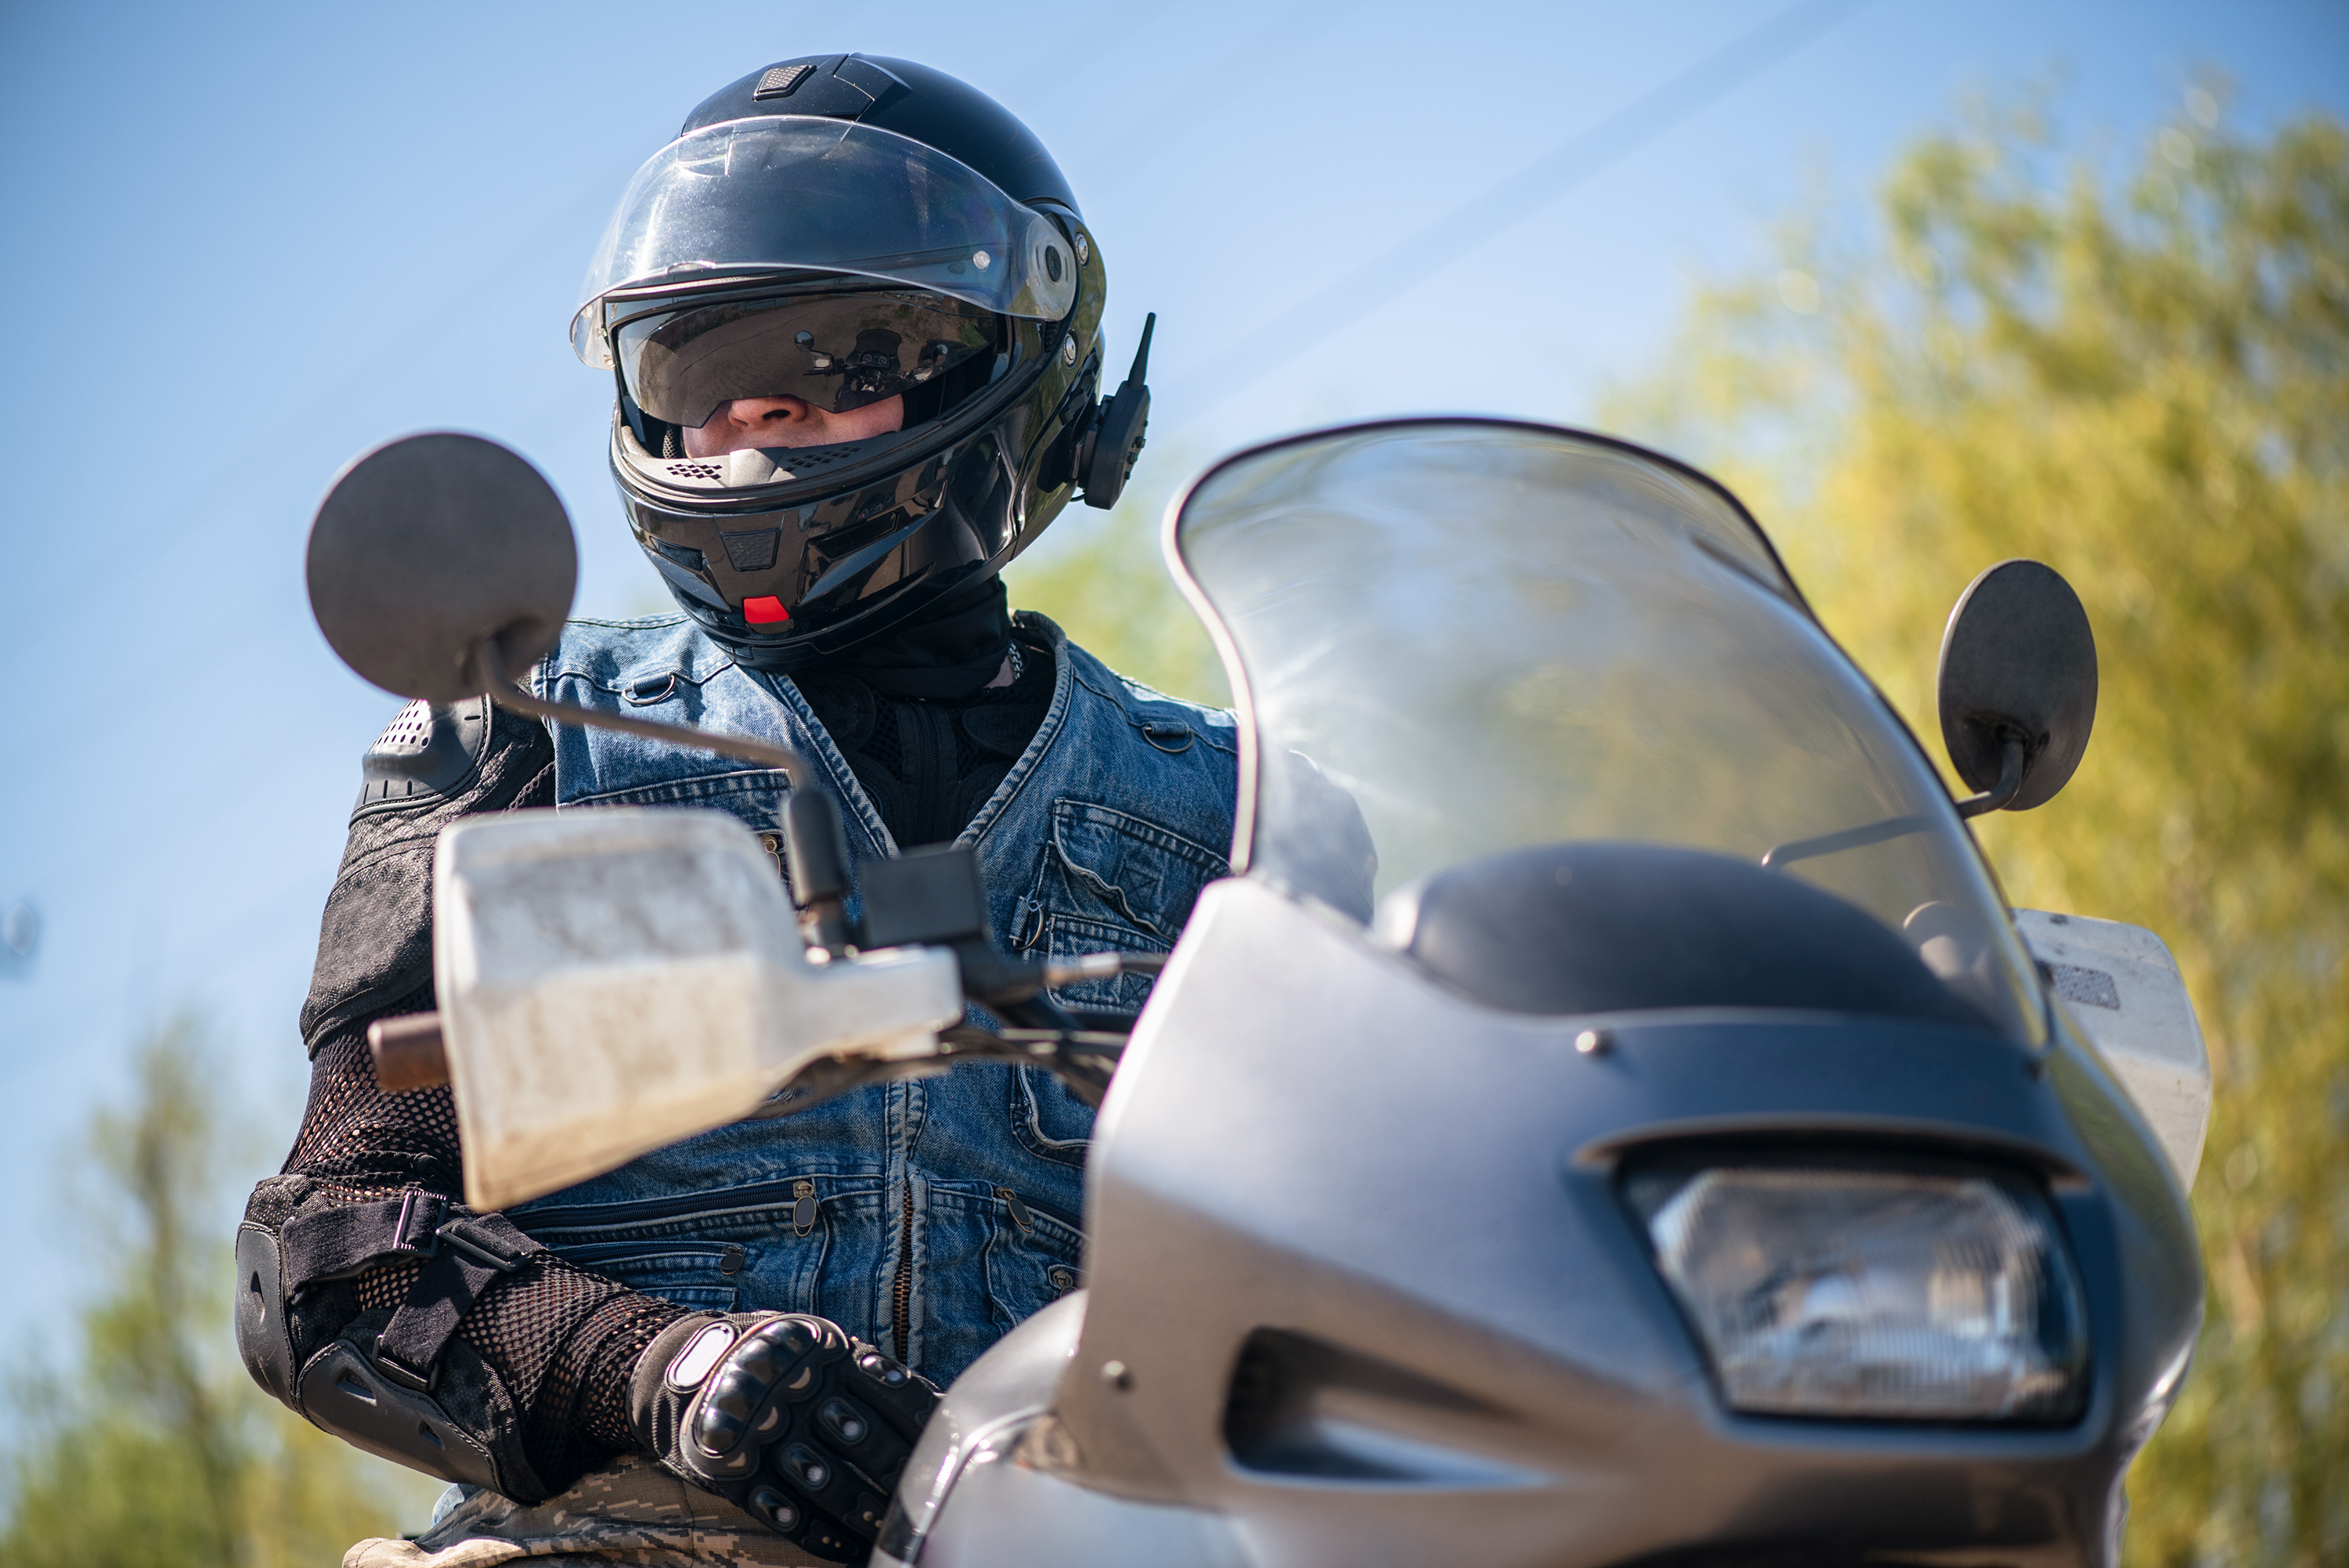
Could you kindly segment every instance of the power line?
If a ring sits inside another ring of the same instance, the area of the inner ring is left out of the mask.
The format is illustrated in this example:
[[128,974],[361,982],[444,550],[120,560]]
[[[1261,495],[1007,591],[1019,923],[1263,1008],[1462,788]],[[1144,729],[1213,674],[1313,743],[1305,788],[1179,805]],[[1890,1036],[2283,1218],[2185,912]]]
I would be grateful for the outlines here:
[[[1635,152],[1864,8],[1871,0],[1805,0],[1754,28],[1557,147],[1505,181],[1437,215],[1333,283],[1300,302],[1267,327],[1255,328],[1217,354],[1185,366],[1173,377],[1168,402],[1185,407],[1183,394],[1215,373],[1220,379],[1207,407],[1217,406],[1325,341],[1336,332],[1514,227],[1554,199]],[[1277,344],[1269,353],[1250,352],[1250,345]]]
[[1095,139],[1110,160],[1102,179],[1130,184],[1140,171],[1180,145],[1186,137],[1216,120],[1195,113],[1201,81],[1212,81],[1218,97],[1227,104],[1245,105],[1255,84],[1268,75],[1293,68],[1294,57],[1286,47],[1297,35],[1324,33],[1340,25],[1357,5],[1330,5],[1327,0],[1298,0],[1246,37],[1216,52],[1205,64],[1184,67],[1174,88],[1155,100],[1112,121],[1097,122]]

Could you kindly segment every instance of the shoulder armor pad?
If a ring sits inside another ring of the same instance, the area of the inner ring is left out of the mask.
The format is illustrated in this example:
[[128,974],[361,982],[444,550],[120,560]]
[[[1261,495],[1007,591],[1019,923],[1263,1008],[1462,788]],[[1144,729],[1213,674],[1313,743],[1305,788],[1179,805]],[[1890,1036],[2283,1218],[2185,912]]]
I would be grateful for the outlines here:
[[353,819],[428,803],[450,794],[477,770],[491,737],[491,701],[485,695],[452,705],[436,706],[419,700],[407,705],[367,750],[362,759],[363,783]]

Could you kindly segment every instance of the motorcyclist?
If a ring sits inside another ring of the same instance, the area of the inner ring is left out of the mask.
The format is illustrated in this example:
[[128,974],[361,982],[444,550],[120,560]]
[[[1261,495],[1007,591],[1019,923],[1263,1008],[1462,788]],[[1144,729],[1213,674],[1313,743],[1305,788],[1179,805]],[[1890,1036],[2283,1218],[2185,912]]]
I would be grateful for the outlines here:
[[[1119,678],[1040,615],[1009,614],[999,571],[1075,496],[1113,500],[1138,444],[1102,414],[1103,260],[1060,170],[1024,125],[968,85],[914,63],[852,55],[791,59],[750,73],[705,101],[632,181],[594,263],[572,336],[580,357],[616,375],[611,464],[632,530],[681,613],[572,624],[528,681],[542,696],[787,742],[813,758],[845,820],[851,863],[950,840],[977,849],[1000,946],[1038,956],[1170,946],[1202,882],[1226,872],[1237,778],[1232,719]],[[429,878],[435,834],[464,814],[549,806],[679,805],[732,811],[775,848],[786,779],[710,753],[515,717],[482,701],[404,710],[371,750],[301,1024],[314,1068],[308,1111],[283,1172],[255,1188],[239,1239],[239,1342],[254,1377],[300,1414],[375,1453],[460,1483],[422,1539],[355,1548],[356,1563],[427,1562],[482,1538],[569,1558],[761,1563],[860,1558],[870,1547],[907,1449],[941,1386],[1017,1322],[1081,1281],[1081,1189],[1092,1113],[1043,1073],[988,1065],[869,1088],[788,1116],[789,1102],[499,1216],[465,1212],[453,1106],[446,1088],[388,1095],[376,1085],[365,1037],[372,1020],[432,1007]],[[1053,994],[1070,1006],[1133,1013],[1149,982],[1131,974]]]

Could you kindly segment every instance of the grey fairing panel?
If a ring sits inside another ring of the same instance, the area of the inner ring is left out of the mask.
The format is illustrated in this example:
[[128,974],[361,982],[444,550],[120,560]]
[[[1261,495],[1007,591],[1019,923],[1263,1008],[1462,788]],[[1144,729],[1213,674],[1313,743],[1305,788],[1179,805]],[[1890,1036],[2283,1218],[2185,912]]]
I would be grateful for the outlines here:
[[[1470,1541],[1478,1563],[1599,1565],[1695,1544],[1837,1539],[1885,1549],[1992,1548],[2013,1564],[2110,1563],[2120,1470],[2165,1408],[2200,1316],[2189,1222],[2143,1128],[2066,1043],[2054,1063],[1998,1035],[1889,1020],[1793,1014],[1658,1013],[1564,1019],[1497,1013],[1441,990],[1350,923],[1244,878],[1208,888],[1136,1032],[1096,1129],[1087,1203],[1089,1300],[1056,1400],[1051,1453],[1085,1488],[1221,1516],[1259,1565],[1456,1561]],[[1623,1151],[1654,1141],[1759,1136],[1886,1139],[1989,1157],[2043,1173],[2071,1237],[2088,1298],[2094,1383],[2085,1417],[2064,1429],[1763,1420],[1727,1413],[1614,1185]],[[1260,1329],[1307,1350],[1299,1363],[1358,1368],[1301,1396],[1303,1462],[1242,1463],[1224,1439],[1226,1411],[1242,1347]],[[1612,1048],[1578,1052],[1576,1036],[1593,1027]]]
[[1146,1503],[1087,1488],[1065,1470],[1056,1451],[1056,1424],[1047,1410],[1074,1349],[1084,1318],[1087,1293],[1079,1290],[1040,1310],[996,1344],[954,1383],[927,1424],[909,1462],[874,1556],[874,1563],[900,1568],[988,1568],[1012,1561],[1036,1568],[1092,1568],[1105,1562],[1139,1568],[1246,1568],[1217,1519],[1187,1509]]
[[957,1378],[929,1418],[904,1470],[892,1514],[879,1539],[882,1553],[910,1562],[919,1559],[920,1548],[974,1452],[983,1444],[1047,1409],[1072,1351],[1084,1317],[1087,1292],[1079,1289],[1040,1310],[995,1344]]
[[350,1342],[337,1338],[314,1356],[303,1372],[299,1386],[300,1411],[320,1429],[380,1458],[446,1480],[500,1490],[495,1465],[488,1450],[452,1422],[439,1403],[428,1395],[412,1391],[386,1379]]
[[[1026,1426],[1007,1436],[1002,1449],[980,1450],[957,1483],[951,1506],[913,1560],[875,1553],[875,1568],[1003,1568],[1007,1563],[1036,1568],[1254,1568],[1226,1519],[1203,1510],[1139,1501],[1086,1487],[1068,1473],[1029,1457],[1034,1431]],[[1029,1418],[1030,1423],[1050,1421],[1046,1416]]]

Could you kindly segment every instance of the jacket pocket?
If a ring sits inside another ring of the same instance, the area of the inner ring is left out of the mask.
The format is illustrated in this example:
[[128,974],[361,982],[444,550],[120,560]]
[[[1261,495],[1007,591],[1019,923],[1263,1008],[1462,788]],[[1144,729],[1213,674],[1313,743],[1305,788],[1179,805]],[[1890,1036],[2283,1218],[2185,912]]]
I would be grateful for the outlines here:
[[580,797],[564,804],[571,808],[651,806],[695,806],[720,810],[735,817],[758,835],[788,886],[780,854],[780,828],[783,802],[788,797],[787,779],[781,772],[756,769],[746,764],[742,770],[721,775],[699,777]]
[[1010,1088],[1009,1116],[1014,1137],[1030,1153],[1056,1163],[1081,1167],[1087,1160],[1095,1113],[1053,1076],[1039,1068],[1023,1067],[1008,1076]]
[[1081,1284],[1082,1233],[1059,1216],[1041,1210],[1009,1188],[996,1188],[989,1205],[991,1228],[985,1253],[986,1287],[995,1331],[999,1336]]
[[[1055,800],[1019,945],[1055,960],[1108,949],[1164,953],[1171,949],[1205,882],[1228,873],[1228,864],[1219,852],[1134,814],[1079,800]],[[1051,997],[1064,1005],[1090,1010],[1137,1013],[1149,994],[1150,976],[1125,975],[1055,989]]]
[[812,1172],[724,1189],[664,1192],[615,1202],[580,1201],[578,1188],[556,1197],[568,1200],[510,1212],[515,1223],[562,1259],[638,1290],[691,1307],[724,1311],[821,1311],[822,1278],[843,1242],[842,1228],[854,1230],[848,1251],[870,1254],[876,1184],[870,1180]]
[[748,1248],[740,1244],[692,1242],[662,1243],[625,1241],[575,1245],[555,1245],[549,1248],[558,1258],[635,1289],[689,1308],[730,1313],[740,1295],[738,1282],[750,1264]]

